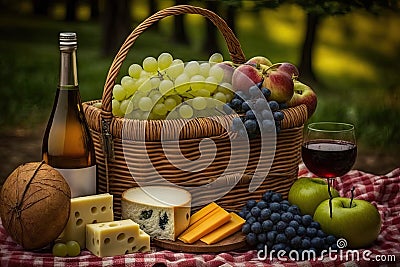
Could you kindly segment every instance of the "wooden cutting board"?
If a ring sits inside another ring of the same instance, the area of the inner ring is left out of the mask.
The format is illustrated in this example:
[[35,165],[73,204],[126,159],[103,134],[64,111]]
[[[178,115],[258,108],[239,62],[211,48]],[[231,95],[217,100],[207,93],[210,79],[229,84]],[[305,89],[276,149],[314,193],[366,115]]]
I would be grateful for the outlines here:
[[199,240],[192,244],[187,244],[179,240],[174,241],[157,239],[153,239],[153,244],[159,247],[170,250],[174,251],[196,253],[212,253],[225,252],[240,249],[246,246],[245,235],[240,231],[214,244],[209,245]]

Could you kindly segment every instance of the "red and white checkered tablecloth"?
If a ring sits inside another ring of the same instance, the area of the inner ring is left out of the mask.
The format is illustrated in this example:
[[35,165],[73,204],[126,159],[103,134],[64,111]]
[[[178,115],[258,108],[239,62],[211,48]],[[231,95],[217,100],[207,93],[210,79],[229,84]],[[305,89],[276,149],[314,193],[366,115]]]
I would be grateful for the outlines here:
[[[286,257],[261,260],[257,257],[257,251],[253,250],[226,253],[204,254],[179,253],[152,247],[152,251],[148,253],[139,253],[120,256],[99,258],[84,249],[79,257],[52,257],[50,249],[32,252],[24,250],[9,237],[0,223],[0,266],[58,266],[62,267],[67,266],[153,266],[172,266],[176,267],[197,266],[313,266],[378,266],[382,264],[389,264],[393,266],[400,266],[400,167],[383,176],[378,176],[354,170],[336,180],[335,186],[342,196],[350,196],[350,191],[354,185],[356,198],[367,200],[378,208],[383,222],[380,235],[372,246],[363,250],[358,254],[351,253],[335,254],[309,261],[293,261]],[[299,176],[313,176],[304,166],[300,164]],[[360,256],[362,252],[368,251],[366,258]]]

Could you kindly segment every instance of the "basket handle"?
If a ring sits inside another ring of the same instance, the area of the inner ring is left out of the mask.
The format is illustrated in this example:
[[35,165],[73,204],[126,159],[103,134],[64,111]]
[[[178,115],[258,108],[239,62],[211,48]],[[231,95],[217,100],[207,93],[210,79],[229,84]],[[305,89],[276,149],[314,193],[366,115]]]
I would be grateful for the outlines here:
[[111,119],[113,115],[112,112],[112,91],[117,77],[121,67],[127,55],[129,50],[141,33],[142,33],[154,23],[168,16],[186,14],[199,14],[209,19],[219,30],[223,35],[229,51],[231,59],[234,63],[240,64],[245,62],[245,57],[238,40],[232,31],[223,19],[213,12],[203,8],[189,5],[177,5],[159,11],[146,19],[135,28],[122,45],[114,59],[108,72],[102,95],[102,110],[101,114],[103,119]]

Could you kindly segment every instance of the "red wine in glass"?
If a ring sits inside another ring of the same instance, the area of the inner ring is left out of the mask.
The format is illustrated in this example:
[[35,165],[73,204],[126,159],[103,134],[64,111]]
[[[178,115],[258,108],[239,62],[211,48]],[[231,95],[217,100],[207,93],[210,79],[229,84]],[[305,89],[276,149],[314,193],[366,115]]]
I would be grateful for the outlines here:
[[351,169],[355,162],[357,154],[357,145],[348,141],[323,139],[319,140],[318,139],[309,141],[303,144],[302,151],[302,158],[304,163],[311,172],[318,176],[326,178],[333,178],[341,176],[347,173]]
[[305,131],[304,139],[302,147],[302,158],[305,165],[311,172],[320,177],[328,179],[328,191],[330,198],[329,204],[330,208],[330,215],[332,218],[332,196],[330,188],[330,180],[343,175],[350,171],[355,162],[357,154],[357,149],[354,130],[354,125],[345,123],[329,122],[316,122],[308,125]]

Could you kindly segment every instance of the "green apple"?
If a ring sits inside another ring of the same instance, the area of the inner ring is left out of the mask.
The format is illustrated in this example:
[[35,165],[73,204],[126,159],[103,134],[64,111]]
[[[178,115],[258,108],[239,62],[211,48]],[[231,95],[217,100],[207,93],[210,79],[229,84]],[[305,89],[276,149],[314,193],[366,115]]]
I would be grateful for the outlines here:
[[332,219],[330,216],[329,200],[323,201],[317,208],[314,214],[314,220],[320,223],[322,229],[325,233],[333,235],[337,237],[346,239],[347,243],[347,248],[364,248],[372,243],[376,239],[379,234],[381,226],[381,217],[376,207],[367,201],[355,199],[351,202],[349,198],[338,197],[332,199]]
[[[324,200],[329,199],[328,186],[326,179],[318,178],[314,178],[302,177],[295,181],[295,182],[291,187],[288,196],[288,201],[292,204],[297,205],[303,215],[306,214],[313,215],[318,205]],[[338,197],[339,195],[338,190],[331,188],[332,197]]]

